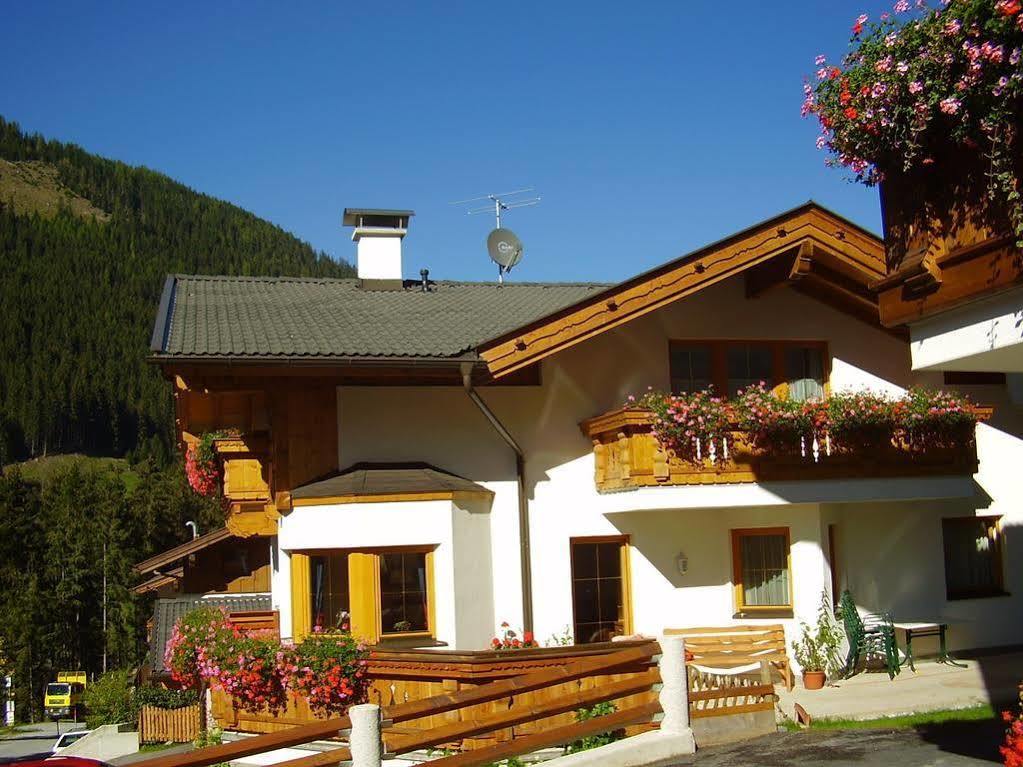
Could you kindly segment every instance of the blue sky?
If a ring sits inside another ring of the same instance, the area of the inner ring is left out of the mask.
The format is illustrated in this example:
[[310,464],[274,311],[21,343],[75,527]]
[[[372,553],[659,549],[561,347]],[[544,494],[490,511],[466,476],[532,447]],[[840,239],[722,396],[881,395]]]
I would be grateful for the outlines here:
[[814,147],[815,125],[800,119],[801,83],[818,51],[837,57],[846,50],[851,22],[861,10],[876,16],[891,3],[781,0],[777,2],[454,2],[122,2],[34,2],[5,4],[0,62],[0,114],[30,129],[116,159],[157,169],[199,190],[252,210],[335,256],[352,259],[355,249],[339,220],[343,207],[409,207],[417,212],[405,249],[406,277],[427,265],[436,278],[493,279],[494,271],[483,244],[493,218],[467,215],[448,201],[531,185],[544,197],[539,206],[511,212],[506,221],[526,243],[526,257],[511,279],[617,281],[811,198],[879,232],[878,192],[848,183]]

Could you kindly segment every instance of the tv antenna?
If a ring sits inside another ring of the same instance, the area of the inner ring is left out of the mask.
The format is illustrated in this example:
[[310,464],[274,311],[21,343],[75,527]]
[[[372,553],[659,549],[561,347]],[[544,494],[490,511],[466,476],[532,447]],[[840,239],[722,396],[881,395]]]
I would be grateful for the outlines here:
[[534,188],[530,187],[506,192],[490,194],[478,197],[452,202],[451,205],[466,205],[479,203],[487,199],[487,204],[474,206],[467,211],[468,215],[493,212],[496,225],[487,238],[487,246],[490,257],[498,265],[499,283],[503,283],[503,276],[520,262],[523,254],[523,245],[517,236],[509,229],[502,227],[502,212],[512,209],[537,205],[541,199],[539,195],[532,197],[522,196],[535,192]]

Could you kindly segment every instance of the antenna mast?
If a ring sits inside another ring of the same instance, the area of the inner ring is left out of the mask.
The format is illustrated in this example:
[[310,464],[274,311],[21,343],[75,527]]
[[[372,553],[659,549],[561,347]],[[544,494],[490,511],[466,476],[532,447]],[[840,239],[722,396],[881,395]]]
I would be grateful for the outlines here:
[[[472,207],[467,211],[467,215],[494,212],[496,226],[493,233],[502,229],[502,212],[512,209],[537,205],[542,199],[539,195],[526,198],[521,196],[535,192],[534,188],[530,187],[511,191],[489,194],[474,198],[451,202],[452,205],[465,205],[488,200],[488,204]],[[503,276],[513,268],[515,263],[503,264],[498,261],[499,283],[503,284]],[[519,253],[521,258],[521,243]],[[509,230],[509,234],[514,235]]]

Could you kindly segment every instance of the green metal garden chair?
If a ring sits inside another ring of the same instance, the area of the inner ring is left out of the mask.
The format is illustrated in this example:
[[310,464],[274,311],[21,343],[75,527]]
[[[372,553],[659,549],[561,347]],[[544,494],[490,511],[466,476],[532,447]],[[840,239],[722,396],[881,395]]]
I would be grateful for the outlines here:
[[894,628],[891,617],[887,614],[876,614],[860,615],[850,592],[846,589],[842,595],[839,605],[839,610],[849,645],[849,650],[842,675],[845,679],[854,673],[861,657],[866,661],[871,657],[883,656],[888,674],[891,679],[900,671],[899,655]]

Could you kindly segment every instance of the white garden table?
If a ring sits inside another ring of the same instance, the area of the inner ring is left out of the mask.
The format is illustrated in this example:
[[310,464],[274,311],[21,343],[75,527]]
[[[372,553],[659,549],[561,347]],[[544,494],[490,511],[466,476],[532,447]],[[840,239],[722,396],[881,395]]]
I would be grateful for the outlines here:
[[939,637],[939,651],[937,662],[964,668],[968,666],[957,661],[948,653],[946,638],[948,623],[944,622],[914,621],[893,621],[893,626],[904,631],[906,640],[906,663],[910,665],[911,670],[915,672],[912,649],[912,638],[933,637]]

